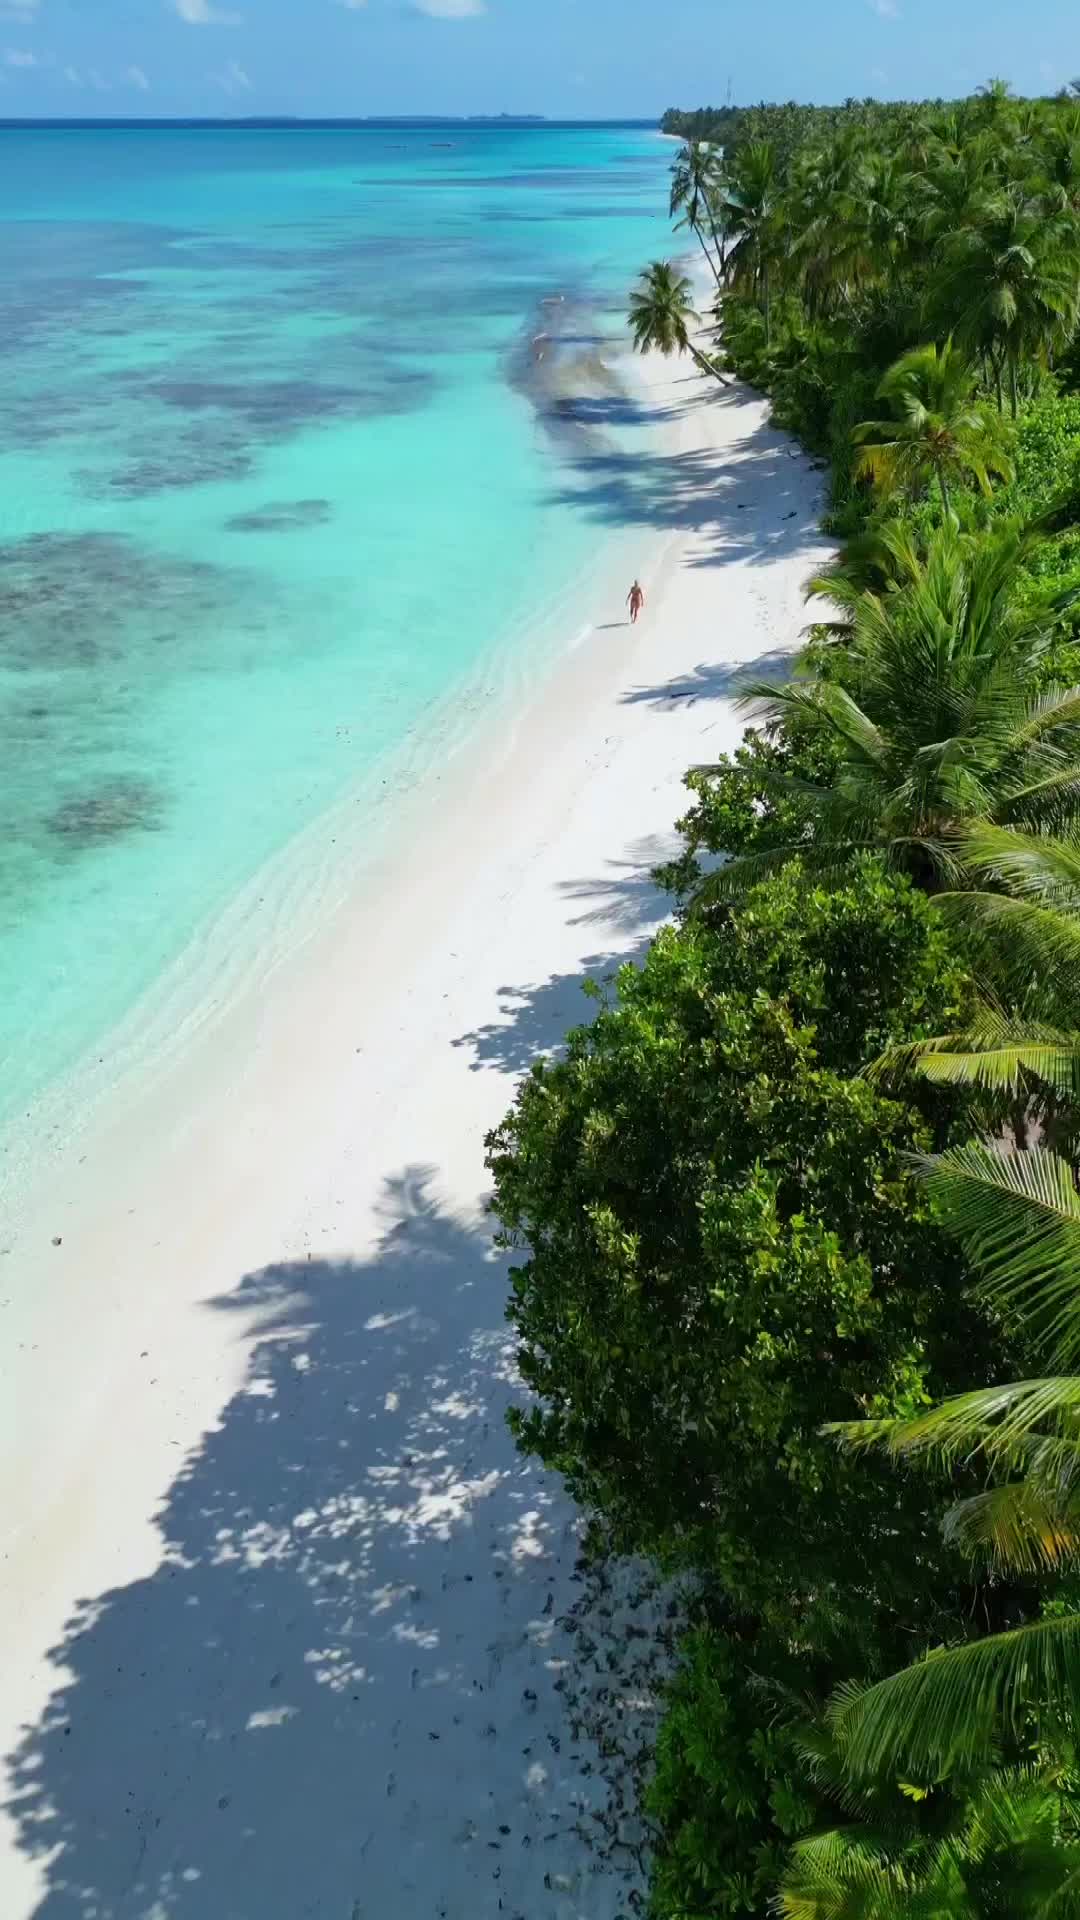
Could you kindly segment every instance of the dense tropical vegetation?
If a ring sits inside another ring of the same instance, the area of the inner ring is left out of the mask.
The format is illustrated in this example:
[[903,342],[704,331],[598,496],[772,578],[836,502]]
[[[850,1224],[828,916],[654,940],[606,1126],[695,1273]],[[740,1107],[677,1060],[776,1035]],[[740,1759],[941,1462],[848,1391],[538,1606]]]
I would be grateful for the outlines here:
[[510,1311],[531,1403],[515,1418],[519,1443],[565,1475],[606,1544],[645,1553],[691,1581],[693,1616],[660,1738],[650,1804],[658,1838],[651,1905],[660,1920],[781,1913],[791,1920],[1043,1920],[1080,1913],[1080,1374],[1080,106],[1071,98],[1018,102],[996,81],[960,104],[706,110],[665,122],[688,140],[673,162],[671,209],[683,258],[648,267],[631,306],[637,344],[678,351],[767,391],[776,418],[830,462],[836,560],[808,585],[814,626],[788,686],[745,684],[749,731],[736,754],[690,773],[682,852],[663,872],[676,912],[639,967],[627,966],[559,1058],[538,1063],[488,1146],[504,1245],[515,1254]]

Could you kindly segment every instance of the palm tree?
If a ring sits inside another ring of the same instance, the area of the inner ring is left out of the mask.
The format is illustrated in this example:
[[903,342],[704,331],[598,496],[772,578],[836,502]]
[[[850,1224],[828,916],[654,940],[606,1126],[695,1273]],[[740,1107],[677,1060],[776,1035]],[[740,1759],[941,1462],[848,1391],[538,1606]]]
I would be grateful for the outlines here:
[[[1080,1846],[1071,1829],[1069,1803],[1058,1778],[1046,1769],[1017,1767],[992,1773],[942,1819],[935,1803],[944,1796],[929,1789],[909,1789],[913,1816],[905,1823],[856,1825],[846,1818],[844,1826],[796,1843],[775,1907],[782,1920],[983,1920],[1052,1920],[1053,1913],[1071,1914],[1075,1878],[1080,1870]],[[858,1799],[849,1787],[845,1795],[845,1814]],[[931,1815],[920,1823],[915,1815],[926,1808]]]
[[637,352],[657,351],[666,357],[684,352],[690,355],[700,370],[718,379],[722,377],[713,362],[699,350],[692,338],[691,329],[699,317],[692,304],[691,282],[671,262],[653,262],[641,275],[638,288],[632,293],[629,312],[629,321]]
[[1014,103],[1011,86],[1001,77],[992,77],[984,84],[979,86],[976,91],[976,100],[980,117],[991,123],[998,123],[1011,112]]
[[942,243],[942,275],[930,304],[961,344],[987,361],[997,382],[1000,406],[1002,373],[1008,372],[1012,415],[1018,412],[1019,367],[1024,360],[1046,364],[1055,350],[1069,338],[1080,313],[1080,258],[1075,217],[1065,213],[1048,219],[1046,211],[1014,188],[993,193],[972,210],[970,222]]
[[[1043,1574],[1080,1563],[1080,1206],[1075,1151],[1065,1158],[1046,1143],[1029,1146],[1021,1128],[1018,1151],[1003,1152],[1000,1138],[930,1157],[924,1167],[942,1224],[965,1244],[984,1299],[1026,1333],[1035,1353],[1045,1353],[1050,1370],[1012,1383],[974,1389],[908,1420],[852,1423],[834,1429],[850,1448],[884,1445],[894,1457],[927,1458],[940,1467],[983,1463],[986,1489],[957,1503],[946,1516],[946,1534],[1000,1573]],[[1054,1135],[1053,1096],[1064,1096],[1067,1130],[1074,1130],[1080,1084],[1080,838],[984,827],[969,829],[968,865],[991,890],[957,896],[954,902],[999,1001],[986,1007],[974,1033],[921,1044],[907,1052],[931,1079],[1010,1093],[1030,1113],[1032,1096],[1049,1089],[1052,1113],[1043,1140]],[[863,1692],[847,1690],[834,1703],[833,1729],[854,1772],[901,1765],[950,1767],[984,1759],[998,1742],[1056,1737],[1080,1707],[1080,1615],[1072,1605],[1014,1630],[961,1645]]]
[[936,480],[945,514],[950,512],[949,483],[972,475],[985,495],[990,493],[990,472],[1010,480],[1011,470],[997,419],[974,398],[974,378],[968,360],[949,340],[941,348],[931,344],[905,354],[889,368],[878,388],[878,396],[890,404],[892,419],[863,422],[854,429],[853,438],[862,448],[856,470],[887,490],[902,487],[914,493],[930,479]]
[[1080,689],[1042,686],[1040,666],[1065,607],[1080,596],[1080,589],[1031,591],[1023,573],[1037,537],[1009,522],[981,538],[963,535],[951,520],[933,534],[924,558],[903,521],[884,528],[858,566],[874,566],[882,585],[869,587],[827,576],[819,583],[844,613],[843,679],[820,671],[780,689],[767,683],[748,686],[742,700],[772,723],[791,719],[834,749],[838,767],[828,788],[775,777],[775,787],[795,803],[804,820],[802,835],[784,847],[734,860],[701,883],[700,902],[734,897],[766,872],[794,856],[826,870],[839,868],[856,850],[877,848],[933,893],[966,878],[961,830],[977,821],[1059,831],[1080,816]]
[[1080,211],[1080,127],[1074,114],[1066,123],[1048,129],[1042,142],[1042,190],[1052,212]]
[[921,234],[931,246],[946,239],[970,223],[972,210],[1000,185],[1001,147],[993,134],[984,129],[956,145],[941,143],[932,150],[926,166],[913,184],[920,208],[919,219]]
[[[673,219],[677,214],[676,228],[687,225],[698,239],[719,290],[725,267],[725,245],[723,229],[717,222],[715,208],[722,190],[721,173],[722,157],[718,148],[706,141],[688,141],[678,154],[672,168],[669,211]],[[704,230],[707,226],[717,253],[715,258],[706,240]]]
[[860,129],[852,127],[826,150],[805,153],[792,171],[780,208],[789,236],[789,252],[811,314],[821,313],[841,302],[849,305],[854,294],[879,280],[882,271],[880,219],[868,211],[878,203],[874,190],[874,167],[880,163]]
[[722,207],[722,216],[732,242],[728,256],[728,272],[735,285],[746,287],[762,299],[766,346],[770,340],[770,262],[775,256],[777,241],[776,221],[779,192],[779,176],[775,150],[768,141],[753,141],[741,149],[729,176]]
[[[942,1223],[962,1240],[979,1274],[982,1296],[1021,1323],[1051,1361],[1051,1372],[1013,1383],[973,1390],[908,1421],[850,1423],[834,1430],[849,1447],[885,1445],[895,1457],[924,1455],[937,1464],[984,1462],[988,1488],[954,1507],[945,1524],[953,1537],[1002,1568],[1027,1572],[1053,1570],[1080,1559],[1080,1376],[1068,1370],[1080,1353],[1080,1202],[1074,1166],[1042,1146],[1009,1155],[977,1143],[932,1158],[925,1166]],[[1058,1737],[1080,1709],[1080,1614],[1071,1605],[1010,1630],[941,1651],[866,1690],[843,1688],[834,1701],[830,1723],[854,1777],[910,1767],[940,1773],[985,1763],[1003,1742],[1027,1745]]]
[[957,835],[956,851],[969,887],[935,896],[936,909],[958,930],[982,992],[964,1030],[889,1051],[871,1070],[872,1077],[889,1080],[914,1068],[936,1084],[968,1087],[1009,1099],[1009,1126],[1017,1146],[1027,1147],[1034,1131],[1049,1145],[1060,1139],[1080,1099],[1080,839],[1074,829],[1063,838],[1046,831],[984,823],[965,826]]

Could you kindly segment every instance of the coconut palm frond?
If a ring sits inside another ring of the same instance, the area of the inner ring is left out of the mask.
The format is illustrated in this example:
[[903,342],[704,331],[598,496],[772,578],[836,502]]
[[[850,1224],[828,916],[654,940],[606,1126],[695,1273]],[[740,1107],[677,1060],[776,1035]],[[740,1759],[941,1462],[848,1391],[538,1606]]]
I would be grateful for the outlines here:
[[922,1166],[940,1220],[960,1239],[979,1274],[981,1290],[999,1305],[1022,1315],[1030,1333],[1054,1351],[1057,1365],[1067,1365],[1080,1351],[1080,1204],[1073,1169],[1064,1159],[1044,1148],[1006,1154],[975,1143],[927,1159]]
[[981,892],[941,892],[934,905],[947,921],[962,933],[978,970],[993,983],[995,992],[1014,1004],[1036,1011],[1047,1024],[1065,1031],[1080,1023],[1080,916],[1075,921],[1054,909],[1003,895]]
[[1054,1375],[974,1389],[910,1416],[834,1423],[822,1429],[854,1452],[882,1447],[895,1457],[926,1455],[935,1466],[946,1468],[981,1457],[998,1470],[1024,1469],[1048,1484],[1051,1480],[1063,1484],[1075,1477],[1080,1460],[1080,1386],[1073,1375]]
[[1063,1494],[1059,1488],[1042,1487],[1035,1479],[1008,1483],[983,1491],[953,1506],[945,1518],[945,1535],[972,1556],[984,1557],[997,1571],[1042,1574],[1055,1571],[1080,1559],[1080,1494]]
[[887,1770],[928,1769],[937,1774],[987,1763],[1001,1734],[1014,1739],[1022,1737],[1031,1713],[1042,1705],[1064,1714],[1080,1708],[1080,1615],[1071,1613],[1042,1620],[949,1649],[940,1650],[867,1689],[841,1687],[830,1706],[829,1720],[853,1776],[874,1778]]
[[966,869],[975,877],[1003,886],[1014,898],[1075,909],[1080,916],[1080,838],[1062,838],[990,822],[979,822],[960,831],[956,837],[957,848]]

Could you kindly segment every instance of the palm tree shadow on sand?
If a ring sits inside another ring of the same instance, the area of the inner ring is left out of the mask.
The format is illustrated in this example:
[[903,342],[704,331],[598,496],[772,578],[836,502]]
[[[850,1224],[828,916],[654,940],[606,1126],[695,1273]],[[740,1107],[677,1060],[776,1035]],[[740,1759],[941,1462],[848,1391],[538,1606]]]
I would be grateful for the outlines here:
[[[83,1602],[51,1656],[59,1678],[47,1711],[11,1758],[10,1811],[48,1886],[34,1920],[382,1920],[390,1914],[553,1916],[616,1912],[642,1880],[639,1852],[608,1853],[630,1804],[630,1776],[601,1761],[592,1731],[614,1681],[602,1662],[605,1618],[617,1653],[635,1648],[613,1593],[578,1561],[576,1522],[556,1483],[516,1454],[503,1420],[516,1388],[510,1330],[501,1322],[506,1280],[484,1223],[461,1224],[433,1199],[431,1169],[414,1168],[386,1187],[387,1230],[370,1259],[287,1263],[250,1275],[211,1311],[261,1315],[248,1378],[174,1481],[157,1516],[165,1551],[153,1574]],[[575,1608],[584,1605],[598,1645],[593,1665],[584,1659]],[[551,1893],[565,1855],[573,1892]],[[648,1605],[644,1575],[628,1602]]]
[[691,670],[655,684],[633,687],[621,696],[624,705],[652,705],[659,708],[694,705],[700,701],[741,699],[745,688],[751,684],[766,679],[780,685],[790,679],[798,652],[797,647],[770,649],[751,660],[739,662],[701,662]]
[[[638,527],[698,534],[702,549],[688,564],[697,570],[739,559],[759,567],[825,543],[818,528],[823,503],[821,478],[803,450],[782,430],[761,421],[720,448],[707,446],[643,455],[640,449],[611,447],[579,449],[571,456],[571,480],[551,496],[606,527]],[[710,396],[710,406],[722,409],[746,406],[746,389],[732,388]]]
[[574,969],[537,981],[499,986],[499,1019],[458,1037],[453,1044],[471,1053],[470,1068],[474,1073],[492,1067],[515,1075],[525,1073],[539,1056],[560,1053],[570,1029],[590,1022],[598,1004],[584,990],[586,980],[606,988],[624,964],[642,965],[655,930],[672,912],[673,900],[656,885],[654,869],[676,855],[682,845],[676,833],[642,836],[627,846],[624,858],[607,860],[601,873],[561,883],[559,890],[564,901],[578,909],[568,916],[568,925],[593,928],[597,938],[611,938],[612,946],[587,955]]

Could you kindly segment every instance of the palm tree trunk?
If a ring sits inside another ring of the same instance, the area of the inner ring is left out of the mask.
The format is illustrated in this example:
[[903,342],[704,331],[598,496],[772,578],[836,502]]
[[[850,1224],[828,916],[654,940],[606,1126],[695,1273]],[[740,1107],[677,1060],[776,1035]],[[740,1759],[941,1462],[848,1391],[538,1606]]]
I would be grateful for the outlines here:
[[718,291],[722,290],[722,284],[721,275],[699,227],[695,224],[693,228],[701,246],[714,278]]
[[1010,396],[1011,416],[1014,421],[1018,417],[1017,367],[1015,354],[1011,354],[1009,358],[1010,386]]
[[725,250],[724,237],[722,231],[718,233],[716,222],[710,205],[706,199],[706,204],[713,241],[719,260],[719,272],[716,277],[719,286],[724,271],[725,261]]
[[768,266],[766,262],[763,266],[762,271],[764,306],[765,342],[767,348],[770,344],[771,331],[770,318],[770,296]]
[[950,498],[943,468],[939,467],[937,475],[941,497],[943,512],[946,519],[950,517],[951,511]]
[[716,379],[723,385],[727,386],[731,383],[723,376],[715,366],[689,339],[686,346],[699,370]]
[[996,355],[992,355],[992,362],[995,381],[997,405],[999,415],[1003,410],[1003,400],[1001,370],[1000,363]]

